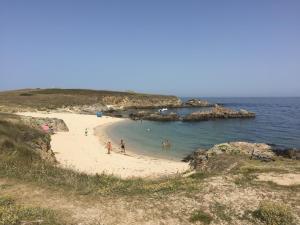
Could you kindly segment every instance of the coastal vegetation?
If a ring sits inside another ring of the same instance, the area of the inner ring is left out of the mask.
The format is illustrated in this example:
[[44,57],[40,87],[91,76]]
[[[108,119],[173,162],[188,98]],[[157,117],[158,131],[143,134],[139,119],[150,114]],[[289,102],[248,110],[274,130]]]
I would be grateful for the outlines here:
[[62,216],[50,209],[45,209],[37,207],[27,207],[16,205],[15,201],[11,198],[7,196],[0,196],[0,225],[9,225],[32,224],[55,225],[62,225],[64,224]]
[[275,225],[288,224],[292,225],[296,223],[295,222],[293,214],[291,210],[287,205],[280,203],[276,203],[268,201],[263,201],[265,202],[261,202],[259,208],[253,212],[254,217],[258,219],[262,222],[268,225]]
[[204,224],[210,224],[212,222],[213,218],[211,215],[201,210],[197,210],[193,212],[190,218],[190,220],[193,224],[194,223],[198,221],[202,222]]
[[25,89],[21,90],[0,92],[0,111],[12,112],[17,111],[32,111],[39,110],[44,111],[58,109],[70,110],[80,112],[93,113],[98,110],[108,110],[110,106],[117,108],[155,107],[166,106],[181,106],[181,100],[175,96],[170,96],[138,93],[132,92],[123,92],[99,90],[73,89]]
[[[266,218],[274,218],[270,221],[279,221],[283,224],[290,224],[291,218],[295,221],[299,221],[297,208],[281,208],[269,209],[271,204],[264,205],[264,196],[269,196],[275,202],[285,201],[292,206],[300,205],[299,199],[300,188],[299,184],[285,185],[278,185],[275,181],[271,182],[257,179],[260,174],[270,174],[281,175],[296,174],[300,172],[300,167],[298,161],[275,156],[276,160],[267,163],[259,160],[252,160],[247,156],[236,153],[212,155],[205,170],[197,170],[193,173],[151,180],[138,178],[122,179],[114,176],[102,174],[90,175],[59,167],[56,163],[42,159],[36,145],[31,144],[41,139],[46,145],[50,143],[51,136],[23,123],[19,116],[8,114],[1,114],[0,125],[0,157],[0,197],[6,205],[2,206],[2,220],[6,221],[10,218],[16,221],[32,221],[43,220],[46,225],[48,220],[53,224],[69,224],[80,221],[84,224],[101,224],[96,213],[91,220],[82,215],[78,217],[75,210],[67,206],[57,206],[56,202],[72,201],[89,202],[89,206],[103,212],[103,206],[99,206],[98,201],[120,204],[124,200],[129,207],[134,206],[149,213],[148,221],[154,214],[159,221],[172,221],[176,224],[200,223],[205,224],[234,224],[253,223],[258,220],[263,224],[270,224]],[[60,215],[66,213],[72,215],[67,221],[62,221]],[[36,193],[33,202],[24,196],[32,195],[32,192]],[[232,198],[237,198],[241,198],[234,202],[227,202]],[[221,150],[229,147],[225,145],[220,145]],[[21,186],[24,193],[16,192]],[[5,195],[17,200],[6,199]],[[122,207],[122,212],[126,213],[126,208]],[[118,212],[119,208],[118,207],[112,211]],[[48,203],[43,203],[45,197]],[[29,215],[27,220],[23,215]],[[106,218],[107,221],[114,220]],[[25,213],[27,209],[30,213]]]

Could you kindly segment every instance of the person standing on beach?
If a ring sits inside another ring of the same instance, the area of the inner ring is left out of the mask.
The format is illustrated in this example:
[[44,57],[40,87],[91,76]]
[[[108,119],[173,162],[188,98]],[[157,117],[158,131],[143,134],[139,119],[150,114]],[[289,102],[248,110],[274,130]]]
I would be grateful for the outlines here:
[[85,136],[87,136],[88,135],[88,131],[86,127],[85,132]]
[[111,154],[110,153],[112,149],[112,145],[110,141],[108,141],[107,146],[106,146],[108,151],[107,154]]
[[124,154],[125,152],[125,141],[124,143],[123,139],[121,139],[121,150]]

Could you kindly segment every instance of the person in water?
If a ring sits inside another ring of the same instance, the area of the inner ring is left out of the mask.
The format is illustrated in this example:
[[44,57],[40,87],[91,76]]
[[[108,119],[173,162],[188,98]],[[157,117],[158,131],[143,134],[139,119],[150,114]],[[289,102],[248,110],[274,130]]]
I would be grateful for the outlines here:
[[166,140],[162,141],[162,148],[165,149],[169,149],[171,146],[171,144],[167,138]]
[[112,145],[110,141],[109,140],[106,146],[108,152],[106,153],[109,154],[110,154],[112,150]]
[[171,144],[167,138],[165,143],[167,148],[170,148],[171,146]]
[[124,154],[125,152],[125,143],[123,139],[121,139],[121,144],[120,142],[121,148],[121,150]]

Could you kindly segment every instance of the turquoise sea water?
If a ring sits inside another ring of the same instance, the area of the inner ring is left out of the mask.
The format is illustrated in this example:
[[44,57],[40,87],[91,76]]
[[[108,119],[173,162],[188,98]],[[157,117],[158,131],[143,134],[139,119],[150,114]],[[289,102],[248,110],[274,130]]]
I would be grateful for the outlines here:
[[[300,98],[205,98],[211,102],[221,103],[226,107],[237,109],[245,109],[256,113],[256,118],[250,119],[238,119],[220,120],[196,122],[169,122],[131,121],[123,122],[109,128],[107,132],[111,136],[113,140],[118,142],[123,137],[129,150],[142,154],[177,159],[181,159],[188,154],[199,148],[208,148],[216,144],[231,141],[242,141],[272,143],[284,147],[300,148]],[[171,143],[171,149],[162,149],[161,144],[164,139],[168,139]],[[181,114],[188,113],[202,109],[190,108],[192,109],[177,109],[176,111]]]

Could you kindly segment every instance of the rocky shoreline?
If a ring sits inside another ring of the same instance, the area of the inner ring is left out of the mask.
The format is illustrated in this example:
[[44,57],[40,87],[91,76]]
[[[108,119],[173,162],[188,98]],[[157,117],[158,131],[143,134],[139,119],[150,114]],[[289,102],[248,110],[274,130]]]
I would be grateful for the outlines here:
[[200,121],[211,120],[220,119],[243,118],[251,118],[255,117],[255,113],[246,111],[242,109],[238,111],[222,107],[218,105],[215,105],[211,110],[203,112],[204,111],[194,112],[185,116],[181,116],[176,113],[172,112],[167,114],[156,112],[143,111],[139,111],[132,113],[129,114],[129,117],[134,120],[140,120],[163,121],[185,121],[183,122]]
[[282,148],[276,147],[278,146],[262,143],[235,142],[229,142],[215,145],[211,148],[207,150],[199,149],[194,152],[183,159],[184,162],[188,162],[193,169],[197,170],[206,171],[211,169],[210,161],[216,157],[222,157],[227,156],[235,158],[234,163],[231,165],[228,159],[223,161],[224,164],[229,163],[227,167],[231,169],[239,162],[235,160],[239,157],[247,158],[253,160],[258,160],[264,162],[268,162],[277,160],[281,157],[290,159],[295,160],[300,160],[300,149]]

